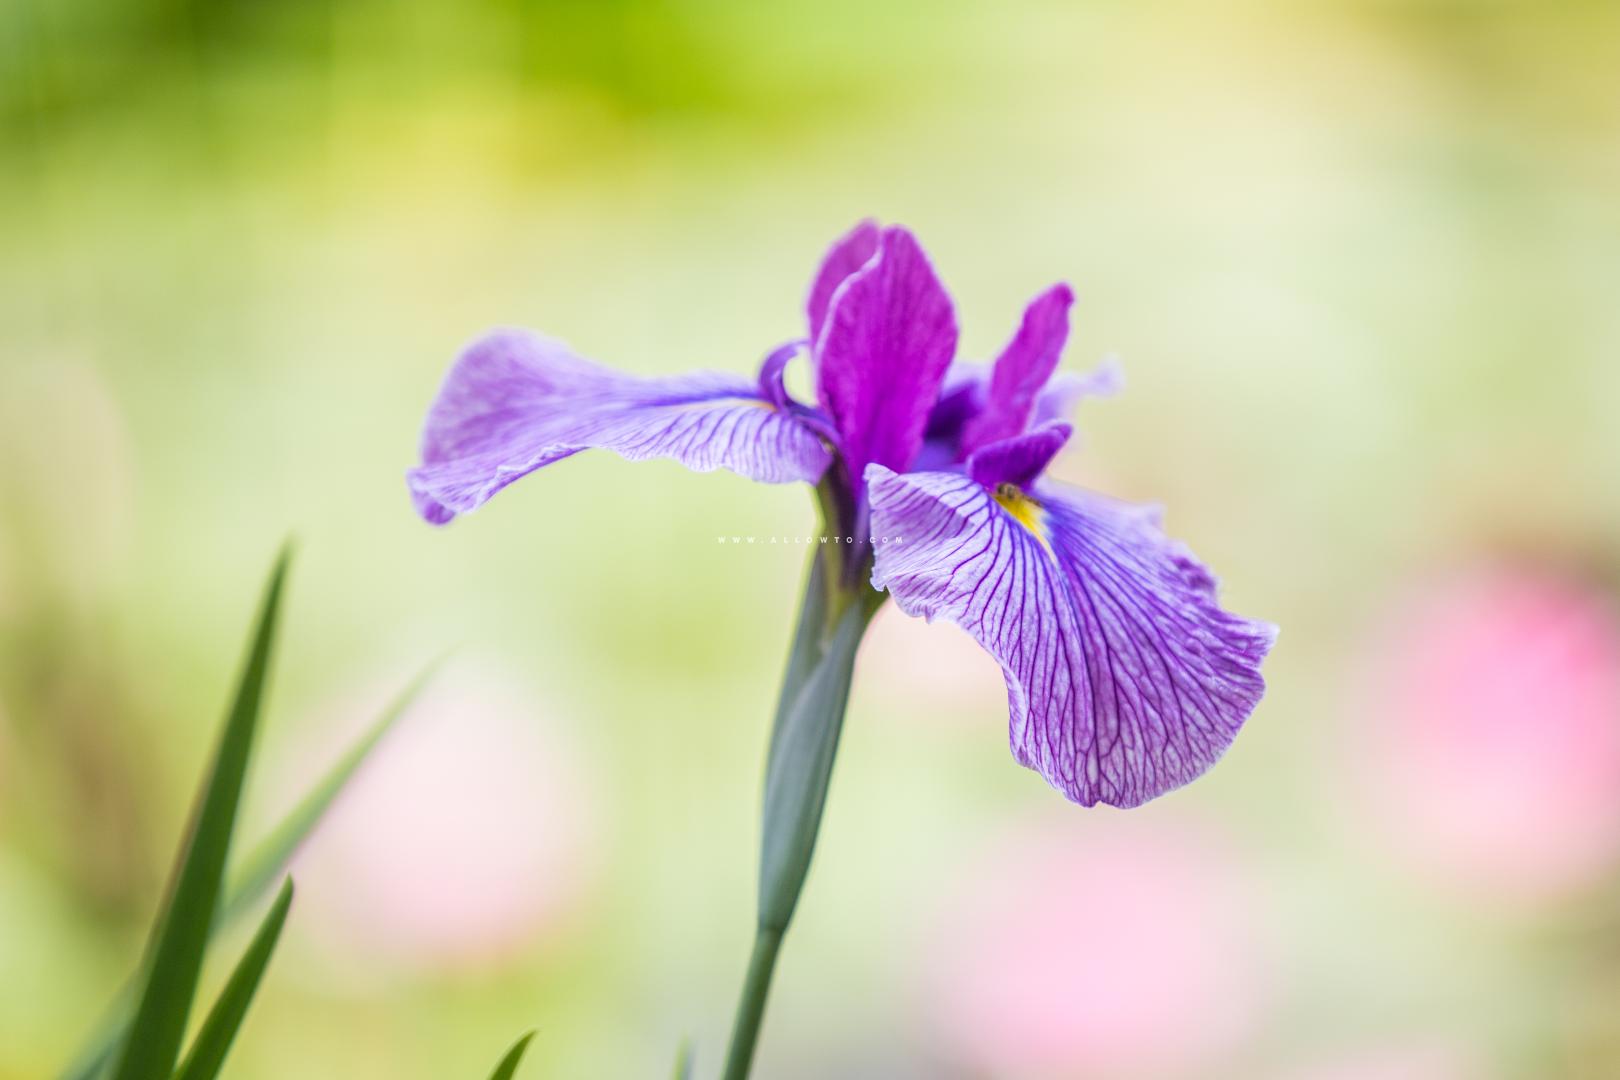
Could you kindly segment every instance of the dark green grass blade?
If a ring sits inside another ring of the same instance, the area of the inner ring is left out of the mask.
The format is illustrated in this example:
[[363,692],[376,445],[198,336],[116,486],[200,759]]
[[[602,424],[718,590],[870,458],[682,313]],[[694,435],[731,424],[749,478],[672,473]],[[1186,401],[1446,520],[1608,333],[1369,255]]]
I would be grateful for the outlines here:
[[512,1080],[516,1073],[518,1066],[527,1047],[534,1036],[535,1032],[531,1031],[521,1037],[508,1051],[491,1075],[490,1080]]
[[296,851],[370,754],[414,701],[442,661],[435,661],[425,669],[393,699],[368,731],[333,767],[293,810],[253,851],[233,879],[218,921],[223,926],[257,903],[284,871]]
[[183,845],[166,903],[157,920],[148,951],[145,984],[115,1071],[116,1080],[171,1080],[191,1007],[220,891],[267,676],[290,552],[284,547],[271,574],[235,698],[228,716],[187,838]]
[[[347,752],[283,821],[248,855],[214,921],[214,932],[224,929],[259,901],[280,876],[295,852],[357,770],[419,694],[442,661],[430,665],[393,700],[361,740]],[[62,1075],[62,1080],[93,1080],[102,1075],[128,1027],[135,987],[126,986],[73,1064]]]
[[174,1080],[215,1080],[246,1014],[278,941],[293,899],[293,882],[289,877],[203,1024]]

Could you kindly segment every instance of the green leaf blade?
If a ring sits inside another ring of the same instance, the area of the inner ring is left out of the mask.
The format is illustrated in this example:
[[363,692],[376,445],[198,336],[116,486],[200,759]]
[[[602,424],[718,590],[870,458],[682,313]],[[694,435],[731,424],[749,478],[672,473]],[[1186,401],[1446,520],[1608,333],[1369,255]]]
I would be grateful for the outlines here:
[[492,1074],[490,1080],[512,1080],[516,1073],[519,1064],[530,1042],[535,1035],[535,1031],[531,1030],[520,1038],[507,1052],[501,1060]]
[[292,903],[294,892],[293,881],[288,878],[205,1021],[174,1080],[215,1080],[252,1001],[278,941]]
[[298,849],[369,756],[413,703],[437,670],[442,660],[429,665],[397,694],[367,731],[338,761],[244,861],[241,871],[235,874],[219,917],[220,925],[228,924],[258,902],[285,870]]
[[[366,733],[245,859],[241,870],[233,875],[234,883],[215,915],[213,933],[230,925],[260,901],[285,870],[297,850],[364,762],[416,699],[437,670],[442,660],[430,664],[388,704]],[[94,1080],[103,1075],[128,1029],[137,987],[133,983],[124,988],[73,1063],[61,1075],[61,1080]]]
[[272,571],[234,700],[221,735],[188,838],[183,843],[168,898],[154,927],[145,984],[114,1074],[117,1080],[169,1080],[175,1067],[213,922],[266,684],[290,553],[284,546]]

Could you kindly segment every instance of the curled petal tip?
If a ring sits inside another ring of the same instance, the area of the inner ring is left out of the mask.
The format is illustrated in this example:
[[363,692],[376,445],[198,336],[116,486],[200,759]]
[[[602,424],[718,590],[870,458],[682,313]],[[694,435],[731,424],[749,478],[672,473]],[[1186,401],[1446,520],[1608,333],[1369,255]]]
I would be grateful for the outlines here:
[[441,504],[424,490],[417,479],[418,469],[411,469],[406,474],[407,485],[411,495],[413,505],[418,515],[427,523],[437,526],[443,526],[455,518],[455,512]]
[[788,342],[772,351],[762,363],[758,380],[761,395],[778,409],[787,410],[792,403],[785,386],[786,369],[806,343],[801,339]]

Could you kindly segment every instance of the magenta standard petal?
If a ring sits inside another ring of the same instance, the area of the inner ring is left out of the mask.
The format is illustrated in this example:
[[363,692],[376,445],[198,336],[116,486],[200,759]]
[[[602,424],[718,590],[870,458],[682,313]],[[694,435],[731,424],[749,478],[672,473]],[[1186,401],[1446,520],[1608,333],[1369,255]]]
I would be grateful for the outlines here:
[[977,450],[968,457],[966,467],[967,475],[989,491],[1004,483],[1025,488],[1035,480],[1068,441],[1073,432],[1072,426],[1064,422],[1052,422],[1024,435],[1002,440]]
[[840,285],[851,275],[862,268],[878,251],[880,239],[880,228],[874,221],[868,219],[860,222],[848,233],[835,242],[824,257],[808,296],[807,311],[811,343],[819,339],[832,299]]
[[1230,614],[1217,606],[1214,581],[1185,548],[1162,535],[1154,512],[1072,489],[1039,485],[1032,496],[993,496],[969,477],[945,473],[897,474],[875,466],[868,475],[873,534],[891,539],[875,548],[874,586],[889,591],[904,612],[931,620],[940,616],[965,628],[1001,664],[1008,688],[1012,754],[1076,802],[1132,807],[1197,778],[1223,753],[1264,692],[1260,666],[1275,637],[1275,628]]
[[994,442],[1024,433],[1039,394],[1055,370],[1068,335],[1073,293],[1066,284],[1055,285],[1028,304],[1019,329],[994,363],[984,407],[964,430],[962,450],[965,455]]
[[523,331],[497,331],[469,347],[452,368],[428,414],[422,438],[422,464],[407,474],[418,513],[436,525],[478,507],[504,486],[534,470],[587,448],[606,448],[630,460],[670,458],[700,472],[724,468],[761,482],[816,481],[831,461],[830,450],[805,424],[762,398],[757,382],[716,372],[646,379],[617,373],[576,356],[562,343]]
[[884,229],[878,256],[839,287],[814,350],[818,361],[818,398],[839,429],[842,451],[851,476],[863,476],[866,464],[875,462],[900,471],[908,468],[921,446],[926,425],[956,346],[957,330],[952,304],[914,236],[900,227]]

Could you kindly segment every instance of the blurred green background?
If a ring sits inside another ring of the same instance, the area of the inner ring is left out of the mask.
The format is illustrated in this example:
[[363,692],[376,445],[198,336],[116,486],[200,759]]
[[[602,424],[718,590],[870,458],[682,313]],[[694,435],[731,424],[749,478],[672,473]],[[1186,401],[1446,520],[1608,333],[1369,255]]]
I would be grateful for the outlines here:
[[[1036,290],[1065,278],[1080,296],[1068,367],[1122,355],[1128,393],[1083,409],[1084,446],[1059,467],[1073,480],[1168,508],[1168,525],[1220,573],[1230,607],[1282,625],[1266,699],[1224,762],[1203,781],[1133,814],[1075,809],[1009,758],[998,673],[953,630],[882,616],[863,659],[816,865],[780,970],[759,1066],[762,1077],[1233,1077],[1389,1080],[1620,1075],[1620,785],[1613,592],[1620,534],[1620,10],[1613,3],[1440,0],[744,5],[688,0],[343,4],[322,0],[11,0],[0,8],[0,1078],[51,1076],[135,961],[272,552],[289,531],[300,545],[276,687],[250,796],[250,840],[414,669],[452,645],[456,659],[308,853],[286,939],[229,1069],[238,1078],[482,1076],[517,1031],[537,1025],[527,1073],[563,1077],[663,1076],[683,1034],[707,1076],[720,1056],[751,929],[757,804],[766,727],[804,556],[793,545],[719,546],[717,534],[798,535],[814,520],[805,491],[586,454],[515,487],[478,515],[436,532],[413,518],[402,480],[425,408],[458,347],[492,324],[540,327],[604,362],[640,372],[746,369],[801,328],[803,294],[824,245],[866,214],[915,228],[957,300],[965,355],[993,355]],[[1489,736],[1510,746],[1485,763],[1447,749]],[[1008,1006],[1033,987],[1051,1015]]]

